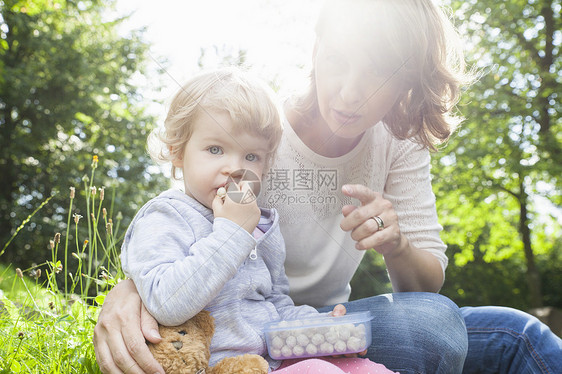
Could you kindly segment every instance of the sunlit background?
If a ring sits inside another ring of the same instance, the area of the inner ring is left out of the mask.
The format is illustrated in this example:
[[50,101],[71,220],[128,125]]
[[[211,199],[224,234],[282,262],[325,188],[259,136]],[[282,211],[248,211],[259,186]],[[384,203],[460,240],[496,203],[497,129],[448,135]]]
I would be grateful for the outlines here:
[[[241,50],[246,53],[245,65],[261,78],[273,85],[281,99],[294,91],[305,88],[311,65],[312,50],[314,42],[314,27],[323,0],[211,0],[205,1],[187,0],[166,0],[156,3],[150,0],[117,0],[114,12],[110,13],[110,17],[127,16],[127,20],[122,24],[121,31],[125,36],[133,29],[144,29],[145,40],[151,44],[149,70],[155,72],[151,80],[140,82],[146,99],[146,104],[162,125],[167,109],[166,105],[182,83],[202,68],[213,68],[221,64],[224,58],[236,58]],[[537,202],[543,211],[556,215],[562,221],[562,213],[545,198],[537,196]],[[438,4],[447,8],[448,0],[434,0]],[[488,69],[489,61],[482,61],[480,68]],[[162,75],[155,74],[158,69],[166,71]],[[534,29],[529,29],[526,33],[532,33]]]
[[[288,94],[292,90],[301,88],[309,71],[314,37],[314,25],[322,0],[221,0],[197,1],[165,0],[157,3],[149,0],[117,0],[115,13],[130,16],[121,28],[124,35],[130,30],[145,27],[145,38],[151,45],[151,71],[163,67],[167,71],[159,80],[163,90],[154,89],[155,84],[147,84],[146,93],[148,99],[167,100],[174,94],[179,85],[200,69],[199,65],[200,61],[205,68],[212,68],[220,64],[222,58],[230,55],[237,57],[240,50],[246,53],[246,63],[254,73],[275,86],[281,96]],[[162,118],[165,109],[153,104],[157,115]],[[202,58],[202,49],[207,53]]]

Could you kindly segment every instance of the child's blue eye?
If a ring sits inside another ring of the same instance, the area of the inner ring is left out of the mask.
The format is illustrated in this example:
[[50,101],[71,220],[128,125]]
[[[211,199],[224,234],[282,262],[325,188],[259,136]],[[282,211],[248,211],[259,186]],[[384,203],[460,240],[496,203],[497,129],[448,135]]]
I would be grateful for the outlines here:
[[212,146],[208,148],[208,151],[212,154],[216,154],[214,155],[221,154],[222,154],[222,149],[220,147],[216,146]]
[[249,154],[247,155],[246,156],[246,160],[251,162],[256,161],[260,158],[257,155],[253,154]]

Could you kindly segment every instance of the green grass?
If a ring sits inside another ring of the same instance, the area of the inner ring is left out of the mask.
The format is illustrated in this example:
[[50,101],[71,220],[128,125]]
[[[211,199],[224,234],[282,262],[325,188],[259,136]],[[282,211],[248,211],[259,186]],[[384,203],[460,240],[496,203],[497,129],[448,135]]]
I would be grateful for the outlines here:
[[[84,178],[84,195],[86,202],[86,218],[74,214],[75,192],[71,187],[66,232],[56,233],[50,242],[51,254],[44,262],[29,269],[17,269],[10,265],[0,267],[0,373],[101,373],[97,365],[92,340],[94,327],[106,293],[117,282],[124,277],[121,271],[118,253],[120,213],[114,225],[112,218],[112,203],[109,209],[104,208],[105,190],[94,187],[93,182],[98,161],[94,155],[91,175]],[[23,227],[49,200],[48,198],[42,205],[25,219],[9,241],[1,248],[0,257],[12,240]],[[77,259],[78,265],[73,274],[67,266],[71,256]],[[68,240],[72,229],[74,240]],[[80,235],[86,237],[79,240]]]
[[0,322],[0,373],[100,373],[96,363],[92,341],[93,331],[99,310],[98,306],[87,305],[83,299],[76,297],[73,302],[62,293],[55,293],[27,279],[19,278],[12,267],[3,268],[0,278],[0,286],[3,291],[0,300],[2,307]]

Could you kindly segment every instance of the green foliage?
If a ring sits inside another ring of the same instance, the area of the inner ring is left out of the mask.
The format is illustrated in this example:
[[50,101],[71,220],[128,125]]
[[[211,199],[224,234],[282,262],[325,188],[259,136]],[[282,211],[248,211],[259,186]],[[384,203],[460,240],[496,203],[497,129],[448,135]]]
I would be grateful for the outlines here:
[[0,373],[101,373],[96,362],[92,341],[93,331],[100,307],[88,305],[77,297],[71,300],[58,292],[50,292],[25,276],[20,279],[12,267],[0,270],[0,288],[6,291],[0,293]]
[[369,297],[375,295],[392,292],[392,289],[385,266],[384,260],[381,255],[371,250],[372,251],[367,251],[363,259],[350,284],[352,290],[350,300],[354,300]]
[[[26,267],[41,260],[48,243],[42,239],[67,229],[62,212],[67,208],[69,186],[80,186],[84,177],[88,178],[85,167],[90,163],[92,155],[98,155],[105,174],[98,176],[98,187],[105,186],[108,194],[118,191],[111,214],[116,214],[118,210],[129,219],[142,204],[168,185],[159,173],[149,173],[152,163],[146,151],[146,137],[155,125],[155,118],[146,114],[136,78],[144,74],[148,46],[141,40],[142,34],[136,31],[124,37],[117,34],[117,27],[121,20],[108,20],[104,10],[113,2],[91,1],[49,1],[45,0],[23,1],[8,0],[0,3],[0,172],[4,180],[0,187],[0,245],[6,243],[21,223],[18,218],[27,216],[47,198],[56,195],[41,211],[41,218],[35,216],[17,236],[0,260]],[[89,213],[86,205],[75,206],[77,213],[85,216]]]
[[[561,236],[560,223],[537,205],[537,197],[550,201],[552,209],[562,215],[562,125],[559,88],[562,83],[560,50],[561,8],[560,1],[539,1],[530,2],[524,1],[498,2],[483,1],[451,2],[459,29],[467,39],[468,57],[471,63],[481,74],[480,79],[465,92],[460,108],[467,119],[442,152],[434,156],[432,169],[440,219],[444,227],[443,240],[455,250],[449,253],[453,260],[452,265],[463,267],[459,271],[452,269],[448,278],[449,288],[454,283],[459,295],[472,287],[466,284],[478,279],[479,288],[474,290],[474,302],[478,303],[481,296],[491,301],[480,281],[487,279],[486,285],[493,281],[505,293],[512,295],[512,305],[528,306],[540,302],[541,284],[531,280],[533,273],[546,271],[548,267],[536,256],[547,256],[556,250]],[[521,304],[521,296],[518,292],[530,293],[531,300],[525,295],[526,304]],[[524,272],[531,276],[524,287],[521,283]],[[507,279],[498,283],[494,274],[500,274]],[[535,268],[535,259],[539,266]]]
[[[444,241],[450,245],[457,246],[462,249],[458,251],[448,253],[452,265],[463,266],[467,263],[474,260],[476,251],[483,253],[483,258],[486,262],[499,261],[511,257],[517,253],[521,253],[522,246],[517,229],[517,206],[514,200],[501,191],[496,194],[491,192],[485,197],[473,190],[460,188],[454,189],[457,185],[451,180],[449,184],[445,181],[435,181],[434,186],[439,192],[437,204],[441,223],[444,228],[441,236]],[[452,173],[455,181],[459,181],[460,172]]]
[[[558,237],[556,241],[552,246],[553,250],[537,257],[537,266],[542,270],[541,274],[544,296],[544,305],[557,306],[558,308],[562,308],[562,294],[560,291],[562,283],[562,251],[558,250],[562,247],[562,238]],[[562,231],[562,227],[558,227],[559,232]]]
[[[67,215],[68,226],[64,234],[56,234],[49,244],[50,251],[45,251],[45,260],[41,264],[22,270],[14,267],[0,268],[0,364],[0,373],[99,373],[92,343],[93,329],[96,323],[100,305],[102,305],[106,294],[124,276],[121,270],[119,254],[120,233],[118,221],[114,223],[104,205],[113,205],[105,196],[105,191],[93,187],[95,172],[99,162],[96,155],[92,161],[89,181],[84,183],[84,194],[87,210],[93,214],[83,217],[73,212],[79,196],[72,189]],[[72,257],[77,261],[76,269],[70,269],[68,260]],[[68,240],[72,230],[75,240]],[[87,240],[78,240],[83,235]],[[79,225],[85,229],[79,231]]]
[[[485,257],[486,253],[476,247],[472,252],[472,259],[462,266],[452,263],[446,270],[446,280],[441,292],[461,306],[496,305],[508,306],[524,310],[528,308],[529,303],[528,292],[525,276],[525,262],[520,253],[514,255],[505,260],[491,261],[486,261]],[[455,259],[464,251],[455,245],[449,245],[448,254]]]

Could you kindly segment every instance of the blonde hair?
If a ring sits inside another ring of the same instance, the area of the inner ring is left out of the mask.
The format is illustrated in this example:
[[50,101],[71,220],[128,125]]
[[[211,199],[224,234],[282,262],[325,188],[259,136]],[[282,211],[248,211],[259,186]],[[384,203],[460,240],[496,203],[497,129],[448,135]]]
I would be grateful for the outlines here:
[[[394,105],[385,116],[383,120],[390,132],[398,139],[411,139],[435,151],[436,145],[446,140],[462,120],[460,116],[454,114],[453,110],[459,99],[462,85],[469,84],[472,78],[466,71],[461,41],[447,16],[430,0],[328,0],[321,12],[316,28],[317,42],[322,40],[325,28],[330,27],[329,20],[335,11],[339,16],[350,17],[372,15],[370,25],[380,31],[373,37],[373,50],[385,53],[377,53],[380,57],[376,62],[392,69],[403,83],[405,88]],[[305,119],[311,121],[319,115],[314,71],[312,71],[310,88],[304,95],[297,97],[293,104],[296,110],[302,114]]]
[[[187,143],[192,135],[194,122],[201,112],[224,112],[228,113],[236,130],[248,132],[262,138],[267,139],[269,152],[267,156],[265,170],[267,170],[278,147],[282,133],[279,109],[275,103],[272,90],[254,77],[236,68],[224,68],[202,73],[189,80],[176,94],[172,100],[163,128],[155,130],[149,135],[149,152],[154,160],[162,162],[171,162],[182,157]],[[177,168],[172,164],[172,176],[177,179]],[[161,146],[156,149],[153,145],[157,140]]]

